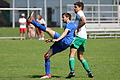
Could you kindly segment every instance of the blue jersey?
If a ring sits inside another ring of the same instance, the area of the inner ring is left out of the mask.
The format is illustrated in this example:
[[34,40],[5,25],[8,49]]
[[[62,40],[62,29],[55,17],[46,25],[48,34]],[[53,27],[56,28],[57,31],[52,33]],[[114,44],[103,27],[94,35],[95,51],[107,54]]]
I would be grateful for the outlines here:
[[[64,50],[68,48],[71,44],[75,36],[75,31],[77,28],[77,27],[74,22],[71,22],[67,23],[64,29],[68,29],[69,31],[65,37],[59,41],[54,43],[50,48],[52,49],[52,53],[55,54]],[[60,37],[59,33],[56,32],[57,37],[54,38],[56,38]]]
[[62,39],[62,42],[68,45],[70,45],[72,42],[75,36],[75,31],[77,28],[77,27],[74,22],[70,21],[72,22],[67,23],[64,29],[68,29],[69,31],[67,35]]

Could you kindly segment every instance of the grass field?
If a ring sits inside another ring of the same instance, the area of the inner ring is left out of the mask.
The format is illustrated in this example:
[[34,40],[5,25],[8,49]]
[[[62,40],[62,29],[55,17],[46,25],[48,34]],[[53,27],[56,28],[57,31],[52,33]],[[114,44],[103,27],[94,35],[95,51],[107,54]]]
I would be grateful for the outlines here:
[[[47,45],[44,41],[40,41],[36,39],[32,40],[22,40],[24,41],[16,40],[0,40],[0,80],[39,80],[40,76],[44,74],[44,60],[43,55],[52,43],[48,44]],[[87,49],[84,55],[85,57],[88,61],[90,66],[93,71],[95,78],[95,80],[119,80],[120,78],[120,44],[120,39],[88,39],[87,45]],[[68,74],[69,70],[68,63],[68,59],[69,49],[66,50],[56,55],[51,58],[51,72],[53,76],[51,80],[66,80],[66,78],[65,78]],[[77,59],[76,57],[76,62],[75,67],[76,77],[69,80],[92,80],[89,78],[87,78],[86,73],[81,65]],[[6,29],[1,30],[0,28],[0,36],[7,36],[6,34],[11,35],[9,36],[13,35],[18,36],[18,34],[15,34],[18,29],[15,30],[15,31],[11,29],[7,31],[6,32]]]

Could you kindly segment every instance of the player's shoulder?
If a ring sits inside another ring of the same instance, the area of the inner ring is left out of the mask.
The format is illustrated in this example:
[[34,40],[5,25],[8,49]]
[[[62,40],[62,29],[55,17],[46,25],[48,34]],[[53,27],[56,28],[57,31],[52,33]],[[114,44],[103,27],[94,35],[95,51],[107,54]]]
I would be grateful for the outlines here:
[[80,17],[85,16],[84,12],[81,10],[77,13]]
[[84,14],[84,13],[81,9],[80,12],[79,10],[77,14]]
[[68,28],[72,29],[76,27],[75,24],[75,22],[74,21],[70,21],[67,25],[67,29]]
[[71,22],[67,23],[67,26],[73,25],[74,23],[74,21],[69,21]]

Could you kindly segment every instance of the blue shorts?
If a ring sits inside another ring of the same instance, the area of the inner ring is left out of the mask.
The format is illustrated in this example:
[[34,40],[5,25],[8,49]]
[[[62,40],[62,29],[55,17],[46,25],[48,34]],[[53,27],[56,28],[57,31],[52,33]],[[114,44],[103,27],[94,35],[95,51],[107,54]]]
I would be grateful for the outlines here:
[[[52,53],[53,55],[66,49],[70,46],[70,45],[63,43],[65,42],[61,40],[59,41],[54,43],[50,48],[51,50],[52,48]],[[54,39],[56,39],[60,37],[60,34],[56,32],[55,31]]]
[[52,53],[53,55],[66,49],[70,46],[70,45],[63,43],[65,42],[60,41],[58,42],[56,42],[49,48],[52,49]]

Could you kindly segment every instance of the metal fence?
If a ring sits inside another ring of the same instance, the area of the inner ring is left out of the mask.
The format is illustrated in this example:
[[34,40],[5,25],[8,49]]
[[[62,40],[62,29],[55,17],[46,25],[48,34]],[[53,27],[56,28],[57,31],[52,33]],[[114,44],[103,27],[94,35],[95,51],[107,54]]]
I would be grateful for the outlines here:
[[[86,4],[85,7],[84,11],[87,21],[86,28],[87,26],[88,37],[91,38],[120,38],[120,5],[108,5],[98,4],[100,5],[96,4]],[[72,14],[73,18],[74,21],[75,18],[75,14],[73,10],[73,6],[75,5],[68,4],[67,7],[67,11]]]
[[40,14],[41,16],[42,12],[42,8],[0,8],[0,15],[1,17],[0,21],[0,25],[4,26],[8,25],[6,26],[12,26],[14,29],[16,25],[17,27],[18,21],[18,20],[20,16],[21,13],[25,13],[26,15],[26,19],[28,17],[31,11],[33,11],[38,12],[35,14]]
[[[112,24],[117,24],[115,25],[119,26],[120,20],[120,5],[112,5],[104,4],[106,5],[102,4],[85,4],[84,12],[86,16],[87,22],[89,24],[96,24],[97,23],[99,27],[101,24],[106,24],[104,23],[109,24],[109,23]],[[73,9],[73,4],[68,4],[67,7],[67,11],[73,15],[74,16],[73,18],[74,20],[75,16]]]

